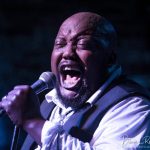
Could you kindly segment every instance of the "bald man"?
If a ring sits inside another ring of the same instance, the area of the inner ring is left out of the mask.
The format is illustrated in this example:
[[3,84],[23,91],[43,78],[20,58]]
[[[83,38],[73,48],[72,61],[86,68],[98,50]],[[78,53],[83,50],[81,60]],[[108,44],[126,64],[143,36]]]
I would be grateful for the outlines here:
[[0,104],[0,107],[4,109],[12,121],[23,128],[36,142],[39,145],[37,149],[48,150],[52,150],[56,149],[61,150],[72,150],[76,149],[80,150],[103,149],[105,150],[110,149],[116,150],[127,149],[134,149],[148,147],[149,143],[150,104],[148,92],[141,86],[129,80],[122,75],[121,68],[117,63],[116,58],[116,34],[113,27],[104,17],[92,12],[79,12],[66,19],[61,25],[57,35],[51,57],[51,68],[57,79],[56,88],[45,95],[47,105],[53,106],[49,108],[48,119],[41,114],[37,96],[28,85],[21,85],[17,86],[5,96]]

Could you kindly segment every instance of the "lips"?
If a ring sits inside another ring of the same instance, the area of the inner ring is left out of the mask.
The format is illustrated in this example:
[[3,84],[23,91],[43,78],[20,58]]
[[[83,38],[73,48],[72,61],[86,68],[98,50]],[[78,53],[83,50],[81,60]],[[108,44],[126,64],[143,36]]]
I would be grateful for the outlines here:
[[69,61],[64,61],[59,64],[60,78],[60,83],[62,87],[68,90],[76,90],[80,87],[83,75],[83,67],[79,64],[73,61],[67,60]]

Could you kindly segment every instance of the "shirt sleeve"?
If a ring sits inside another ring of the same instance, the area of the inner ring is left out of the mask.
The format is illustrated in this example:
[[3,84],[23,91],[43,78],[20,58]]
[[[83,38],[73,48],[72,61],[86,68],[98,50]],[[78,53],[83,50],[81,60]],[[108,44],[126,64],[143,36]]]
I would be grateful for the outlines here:
[[[124,100],[116,105],[107,112],[101,121],[93,136],[93,137],[90,143],[85,143],[76,138],[75,138],[70,135],[69,135],[64,131],[62,126],[57,123],[53,124],[52,122],[48,121],[45,123],[42,131],[42,135],[41,139],[42,143],[42,147],[41,150],[53,150],[57,149],[62,150],[75,150],[73,149],[80,150],[115,150],[135,150],[139,148],[150,148],[150,137],[148,140],[149,134],[149,129],[148,131],[150,124],[150,108],[149,103],[141,98],[136,97],[132,97]],[[148,145],[148,141],[149,139],[149,143]]]
[[138,97],[132,97],[122,101],[110,109],[103,118],[100,123],[98,128],[95,132],[92,140],[91,143],[96,148],[102,148],[106,150],[117,150],[135,150],[139,149],[141,150],[145,148],[147,149],[150,148],[150,104],[148,101]]

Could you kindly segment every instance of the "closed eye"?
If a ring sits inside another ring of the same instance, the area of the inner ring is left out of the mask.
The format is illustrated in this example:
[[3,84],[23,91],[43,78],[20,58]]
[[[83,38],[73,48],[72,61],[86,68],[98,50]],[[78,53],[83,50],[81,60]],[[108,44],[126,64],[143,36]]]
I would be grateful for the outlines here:
[[77,48],[80,49],[91,49],[92,47],[92,43],[87,41],[86,42],[80,43],[77,44]]
[[67,44],[65,40],[63,39],[56,39],[54,46],[58,48],[62,48],[63,47]]
[[55,47],[60,48],[64,47],[66,44],[64,43],[55,43]]

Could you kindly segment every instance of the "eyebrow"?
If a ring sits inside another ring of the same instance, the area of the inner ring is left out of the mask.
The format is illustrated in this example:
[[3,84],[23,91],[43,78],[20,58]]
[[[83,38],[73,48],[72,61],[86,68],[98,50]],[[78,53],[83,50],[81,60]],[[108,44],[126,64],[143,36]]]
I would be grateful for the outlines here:
[[[76,39],[79,40],[81,38],[83,38],[91,35],[93,38],[93,31],[89,29],[87,29],[83,31],[78,33],[71,38],[71,41],[75,39],[76,41]],[[64,36],[60,35],[58,37],[57,36],[55,42],[57,39],[61,39],[64,40],[65,39]]]

